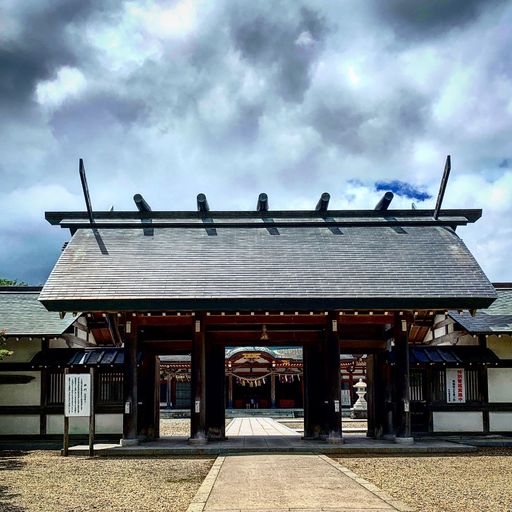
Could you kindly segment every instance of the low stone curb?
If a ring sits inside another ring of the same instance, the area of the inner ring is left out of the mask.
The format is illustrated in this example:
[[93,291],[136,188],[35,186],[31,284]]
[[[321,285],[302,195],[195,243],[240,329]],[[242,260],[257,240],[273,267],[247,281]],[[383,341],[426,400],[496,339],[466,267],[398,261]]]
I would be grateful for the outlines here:
[[400,512],[415,512],[416,509],[413,508],[401,501],[395,499],[390,495],[375,485],[360,477],[356,474],[325,455],[319,454],[318,456],[323,460],[346,476],[352,479],[369,491]]
[[187,512],[202,512],[208,499],[225,459],[222,455],[216,458],[216,459],[209,472],[203,481],[192,501],[187,509]]

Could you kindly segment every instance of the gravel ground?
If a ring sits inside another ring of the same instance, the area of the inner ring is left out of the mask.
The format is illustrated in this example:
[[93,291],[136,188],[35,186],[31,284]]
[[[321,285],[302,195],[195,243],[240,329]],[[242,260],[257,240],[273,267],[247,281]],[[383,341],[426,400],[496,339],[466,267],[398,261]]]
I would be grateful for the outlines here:
[[420,512],[479,512],[483,511],[508,512],[512,511],[512,448],[484,448],[473,454],[450,456],[402,457],[340,458],[338,462],[397,498],[416,508]]
[[[190,436],[190,419],[184,418],[180,418],[178,419],[162,419],[160,422],[160,437],[169,436]],[[226,419],[226,427],[232,420],[230,419]]]
[[[355,421],[347,422],[343,421],[342,424],[342,429],[351,428],[367,428],[367,422]],[[290,428],[295,429],[303,429],[304,425],[303,421],[298,422],[290,421],[280,421],[280,423]]]
[[185,511],[213,463],[213,459],[145,459],[104,459],[80,457],[62,457],[56,451],[35,451],[31,452],[0,452],[0,512],[74,512],[97,511],[130,512],[155,511]]

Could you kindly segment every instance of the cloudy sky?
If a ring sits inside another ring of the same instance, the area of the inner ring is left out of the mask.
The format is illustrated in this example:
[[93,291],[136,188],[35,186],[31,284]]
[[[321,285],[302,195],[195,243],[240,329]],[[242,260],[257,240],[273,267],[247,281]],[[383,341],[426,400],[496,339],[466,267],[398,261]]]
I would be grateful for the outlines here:
[[313,208],[321,192],[330,191],[332,208],[372,208],[385,189],[396,191],[393,207],[433,207],[447,153],[452,155],[452,171],[444,206],[484,208],[483,219],[459,232],[491,280],[511,281],[512,225],[512,2],[488,0],[406,0],[258,1],[184,0],[178,1],[0,0],[0,277],[17,278],[37,285],[45,280],[68,234],[44,222],[44,210],[84,209],[78,173],[78,157],[84,157],[94,208],[134,209],[132,194],[141,192],[154,209],[194,209],[197,192],[206,192],[212,209],[254,209],[258,192],[268,192],[271,208]]

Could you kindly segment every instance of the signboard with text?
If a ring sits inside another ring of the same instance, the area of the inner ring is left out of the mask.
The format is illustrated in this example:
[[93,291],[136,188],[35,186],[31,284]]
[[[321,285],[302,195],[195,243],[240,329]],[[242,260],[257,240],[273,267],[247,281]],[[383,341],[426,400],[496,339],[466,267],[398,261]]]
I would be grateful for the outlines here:
[[465,377],[465,370],[462,368],[446,369],[446,383],[447,403],[466,403]]
[[91,413],[91,374],[65,374],[65,401],[64,414],[68,417],[88,417]]

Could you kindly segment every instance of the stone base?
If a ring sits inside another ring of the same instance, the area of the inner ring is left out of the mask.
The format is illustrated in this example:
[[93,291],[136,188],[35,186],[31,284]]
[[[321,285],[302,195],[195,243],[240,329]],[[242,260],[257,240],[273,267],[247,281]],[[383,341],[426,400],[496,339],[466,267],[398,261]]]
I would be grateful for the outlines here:
[[414,438],[412,437],[396,437],[394,441],[395,443],[400,444],[414,444]]
[[327,443],[332,444],[343,444],[344,442],[344,441],[343,437],[339,436],[328,436],[326,439]]
[[353,419],[367,419],[367,410],[362,410],[353,408],[353,409],[350,410],[350,417]]
[[188,440],[188,444],[193,445],[206,445],[208,441],[206,437],[199,437],[195,438],[189,438]]
[[382,439],[389,441],[393,441],[394,442],[396,438],[396,435],[394,434],[384,434],[382,437]]
[[131,446],[135,446],[139,445],[139,439],[127,438],[122,438],[120,441],[120,445],[124,447]]

